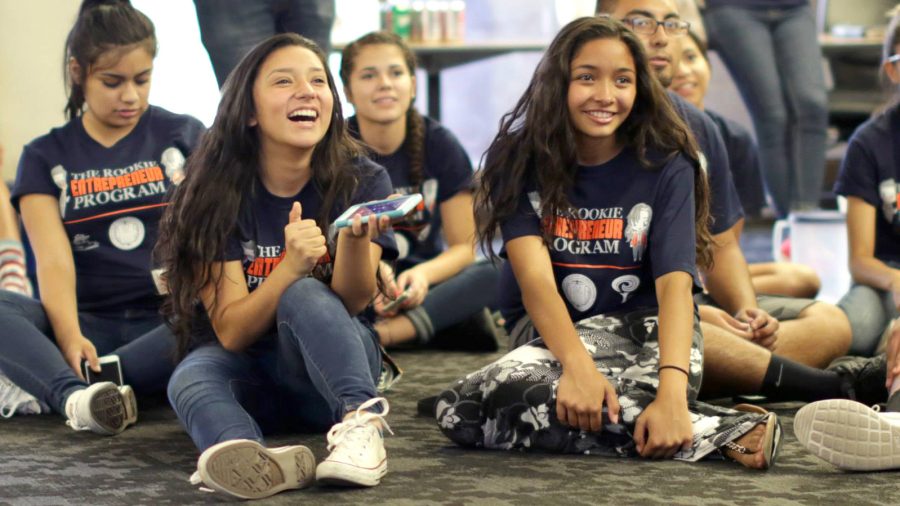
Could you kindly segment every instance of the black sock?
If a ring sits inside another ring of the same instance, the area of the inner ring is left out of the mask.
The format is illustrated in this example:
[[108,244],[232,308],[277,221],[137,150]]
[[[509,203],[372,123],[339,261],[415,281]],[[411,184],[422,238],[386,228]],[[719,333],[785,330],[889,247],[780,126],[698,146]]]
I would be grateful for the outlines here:
[[794,400],[809,402],[819,400],[844,397],[841,390],[841,379],[837,373],[813,368],[772,354],[760,392],[772,401],[790,401]]
[[900,390],[899,390],[890,395],[887,404],[886,411],[891,412],[900,412]]

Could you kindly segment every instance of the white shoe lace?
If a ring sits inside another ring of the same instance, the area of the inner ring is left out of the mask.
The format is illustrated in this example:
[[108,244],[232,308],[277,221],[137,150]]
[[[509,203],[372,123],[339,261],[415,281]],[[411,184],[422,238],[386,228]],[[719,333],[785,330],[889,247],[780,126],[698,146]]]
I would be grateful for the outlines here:
[[6,376],[0,372],[0,415],[4,418],[10,418],[17,412],[24,414],[41,414],[44,410],[39,400],[16,385]]
[[[383,428],[393,435],[392,431],[384,418],[389,413],[389,406],[385,398],[379,397],[365,402],[358,407],[354,416],[340,423],[334,425],[327,434],[327,451],[333,451],[344,443],[357,443],[363,447],[367,446],[371,436],[371,429],[378,429],[370,422],[378,420]],[[383,409],[380,414],[364,411],[366,409],[374,406],[381,403]],[[356,447],[354,444],[347,447]]]
[[199,488],[200,491],[209,493],[213,493],[216,491],[205,486],[201,486],[205,484],[204,483],[200,475],[199,471],[195,471],[190,477],[189,480],[192,485],[201,485]]

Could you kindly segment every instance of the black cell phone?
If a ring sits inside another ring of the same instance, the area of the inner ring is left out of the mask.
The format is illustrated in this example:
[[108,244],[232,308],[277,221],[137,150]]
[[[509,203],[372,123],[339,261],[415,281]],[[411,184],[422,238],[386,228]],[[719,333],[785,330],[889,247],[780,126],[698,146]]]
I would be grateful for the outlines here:
[[82,371],[86,381],[90,384],[102,382],[112,382],[119,386],[123,385],[123,377],[119,355],[108,355],[99,358],[101,370],[99,373],[93,371],[86,360],[82,360]]

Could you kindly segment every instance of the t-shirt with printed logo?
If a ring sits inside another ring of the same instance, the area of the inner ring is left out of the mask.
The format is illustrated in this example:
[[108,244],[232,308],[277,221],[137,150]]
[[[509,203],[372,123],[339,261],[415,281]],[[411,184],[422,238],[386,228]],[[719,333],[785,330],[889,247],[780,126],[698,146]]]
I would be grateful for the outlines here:
[[874,257],[886,262],[900,262],[900,188],[900,104],[882,114],[867,121],[858,128],[851,137],[834,188],[835,193],[848,197],[858,197],[874,207],[876,211]]
[[[557,219],[551,230],[548,247],[557,287],[573,321],[608,312],[633,310],[642,307],[656,307],[655,279],[670,272],[683,271],[694,276],[696,257],[693,189],[694,179],[693,167],[680,155],[656,170],[642,168],[633,149],[626,148],[612,160],[602,165],[578,167],[573,187],[567,196],[573,208],[569,219]],[[517,212],[500,226],[505,243],[522,236],[540,235],[549,222],[540,218],[540,195],[536,188],[521,198]],[[500,308],[509,325],[513,325],[525,312],[519,287],[508,261],[502,270]]]
[[[425,123],[423,180],[419,189],[410,183],[410,159],[404,147],[389,155],[369,154],[372,160],[386,168],[393,186],[393,193],[407,194],[419,191],[423,196],[423,204],[405,220],[395,224],[394,228],[399,254],[399,269],[403,270],[435,257],[444,249],[441,234],[440,204],[462,191],[472,190],[473,169],[469,157],[453,133],[431,118],[423,117]],[[361,139],[356,116],[350,118],[348,124],[352,135]]]
[[[322,194],[312,180],[306,184],[297,195],[290,197],[280,197],[269,193],[257,176],[243,201],[235,229],[228,241],[224,261],[241,260],[248,288],[251,292],[260,286],[285,256],[284,229],[287,225],[294,202],[301,203],[302,219],[318,219],[322,204]],[[330,214],[329,221],[333,222],[349,205],[386,198],[391,192],[390,181],[384,169],[365,158],[360,158],[352,165],[359,182],[351,201],[338,205]],[[325,231],[328,239],[328,254],[322,257],[312,274],[318,279],[330,281],[335,253],[337,230]],[[381,235],[373,241],[382,247],[382,258],[389,260],[396,258],[397,252],[392,232]]]
[[71,246],[76,271],[76,294],[80,311],[96,311],[158,307],[160,301],[151,277],[151,253],[156,241],[159,220],[164,209],[167,190],[183,179],[185,160],[193,150],[205,128],[200,121],[190,116],[176,114],[151,105],[130,133],[111,147],[102,146],[87,134],[79,117],[28,144],[21,155],[11,201],[18,211],[21,197],[31,194],[51,195],[58,199],[60,215]]

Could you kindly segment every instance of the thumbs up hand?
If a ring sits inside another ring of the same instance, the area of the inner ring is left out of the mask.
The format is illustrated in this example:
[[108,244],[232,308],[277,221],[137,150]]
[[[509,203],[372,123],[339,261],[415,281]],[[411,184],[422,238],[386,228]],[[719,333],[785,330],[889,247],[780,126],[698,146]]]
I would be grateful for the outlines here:
[[298,202],[294,202],[289,217],[289,222],[284,228],[285,240],[285,257],[282,263],[286,263],[298,277],[306,276],[314,269],[319,259],[327,253],[326,239],[321,230],[314,219],[302,219],[302,205]]

